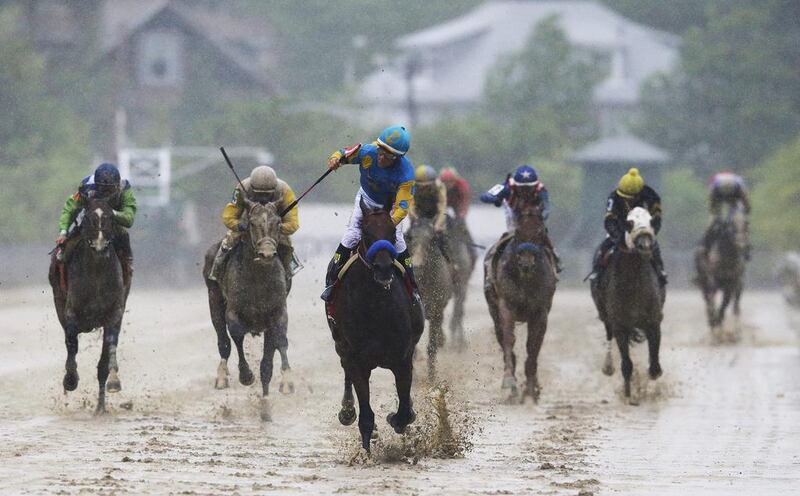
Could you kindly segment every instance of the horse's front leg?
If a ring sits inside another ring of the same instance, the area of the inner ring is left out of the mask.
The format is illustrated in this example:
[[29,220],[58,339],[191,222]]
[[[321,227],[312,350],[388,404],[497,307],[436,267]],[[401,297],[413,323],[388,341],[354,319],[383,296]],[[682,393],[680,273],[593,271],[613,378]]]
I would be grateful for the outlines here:
[[715,319],[716,325],[720,325],[723,323],[725,311],[730,303],[732,296],[733,291],[729,288],[725,288],[723,291],[723,297]]
[[392,370],[395,377],[396,386],[399,402],[398,410],[395,414],[391,414],[387,417],[387,421],[394,429],[398,433],[403,433],[408,425],[414,422],[416,415],[412,407],[410,396],[413,369],[411,360],[407,360],[404,364],[397,368]]
[[435,308],[432,312],[428,314],[429,320],[429,340],[427,348],[428,356],[428,379],[431,384],[436,380],[436,366],[438,350],[443,336],[443,331],[442,327],[443,321],[443,313],[441,308]]
[[525,365],[526,383],[525,394],[530,395],[534,402],[538,402],[540,391],[540,386],[538,382],[538,358],[546,331],[547,325],[547,310],[542,309],[533,317],[528,320],[528,337],[526,345],[527,356]]
[[517,383],[515,375],[516,357],[514,352],[515,338],[514,326],[515,322],[511,311],[501,296],[498,301],[498,309],[502,341],[501,345],[503,353],[504,367],[504,373],[502,385],[502,389],[509,389],[510,393],[509,400],[515,400],[518,394]]
[[255,379],[254,375],[247,362],[244,350],[244,338],[246,330],[243,327],[238,321],[229,317],[227,322],[231,337],[236,347],[238,356],[239,380],[241,384],[247,386],[252,385]]
[[275,345],[280,354],[281,362],[281,374],[278,388],[280,393],[291,394],[295,392],[295,387],[293,379],[293,375],[288,357],[288,314],[284,305],[277,323],[274,327],[273,332],[273,337]]
[[362,447],[368,452],[370,452],[370,440],[375,427],[374,420],[374,413],[370,405],[370,391],[369,380],[371,372],[355,365],[349,372],[359,403],[359,409],[358,422],[362,443]]
[[116,325],[111,328],[108,337],[105,336],[106,330],[104,327],[104,340],[109,339],[109,376],[106,382],[106,390],[110,393],[115,393],[121,391],[121,382],[118,375],[119,368],[117,360],[117,353],[119,335],[120,333],[121,319]]
[[620,327],[614,327],[615,338],[617,342],[621,357],[621,370],[624,380],[624,394],[626,398],[630,398],[631,394],[631,380],[633,369],[633,364],[629,352],[629,336],[628,331]]
[[648,343],[649,361],[649,376],[654,380],[661,376],[663,372],[660,363],[659,356],[661,333],[660,324],[657,323],[647,327],[646,334]]
[[610,376],[614,374],[614,368],[612,356],[612,349],[613,333],[610,325],[604,322],[606,333],[606,353],[603,366],[602,371],[605,375]]
[[116,348],[117,338],[119,331],[117,327],[108,326],[103,329],[103,344],[100,358],[97,365],[97,373],[99,388],[98,401],[95,413],[100,414],[106,413],[106,405],[105,401],[107,381],[109,376],[109,356],[111,352],[111,347]]
[[450,330],[455,346],[458,351],[463,351],[466,347],[466,340],[464,334],[463,322],[464,316],[464,310],[467,286],[466,281],[460,280],[454,286],[454,298],[453,309],[450,321]]
[[209,285],[208,292],[211,320],[217,336],[217,340],[218,350],[220,357],[215,384],[215,389],[225,389],[229,387],[229,378],[228,361],[231,351],[231,340],[228,334],[227,326],[225,316],[225,303],[221,290],[217,284]]
[[65,391],[73,391],[77,388],[79,381],[79,377],[77,367],[76,357],[78,350],[78,331],[74,316],[68,315],[66,318],[66,326],[64,327],[65,337],[65,343],[67,351],[67,357],[65,365],[65,374],[62,383]]
[[356,412],[354,406],[354,401],[352,385],[352,381],[346,368],[345,370],[344,385],[344,391],[341,403],[341,408],[338,417],[341,424],[346,426],[352,424],[356,418]]
[[272,420],[270,404],[268,400],[269,390],[269,385],[273,375],[274,357],[276,349],[272,332],[266,331],[264,334],[263,355],[260,364],[260,376],[262,387],[262,397],[260,400],[260,416],[262,421],[268,422]]

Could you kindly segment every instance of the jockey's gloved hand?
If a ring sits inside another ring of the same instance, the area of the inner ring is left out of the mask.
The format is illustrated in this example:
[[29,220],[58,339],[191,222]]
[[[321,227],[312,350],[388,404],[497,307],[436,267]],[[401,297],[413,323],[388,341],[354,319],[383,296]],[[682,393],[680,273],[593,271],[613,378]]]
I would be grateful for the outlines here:
[[66,232],[62,231],[61,231],[58,236],[56,240],[56,245],[61,245],[65,243],[67,239]]
[[245,221],[240,221],[237,226],[237,228],[239,232],[243,232],[247,230],[248,228],[248,223]]

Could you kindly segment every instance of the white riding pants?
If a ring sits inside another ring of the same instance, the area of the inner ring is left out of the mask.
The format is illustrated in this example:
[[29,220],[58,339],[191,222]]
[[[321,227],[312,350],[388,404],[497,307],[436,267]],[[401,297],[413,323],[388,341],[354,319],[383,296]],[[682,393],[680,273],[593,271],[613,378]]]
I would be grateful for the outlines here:
[[[368,195],[364,194],[363,190],[360,188],[355,197],[354,208],[348,225],[341,240],[341,244],[347,248],[352,250],[357,246],[361,238],[361,225],[363,215],[360,206],[360,201],[363,200],[367,207],[374,209],[384,207],[370,199]],[[402,253],[407,249],[406,245],[401,227],[402,222],[396,226],[396,240],[394,246],[398,253]]]

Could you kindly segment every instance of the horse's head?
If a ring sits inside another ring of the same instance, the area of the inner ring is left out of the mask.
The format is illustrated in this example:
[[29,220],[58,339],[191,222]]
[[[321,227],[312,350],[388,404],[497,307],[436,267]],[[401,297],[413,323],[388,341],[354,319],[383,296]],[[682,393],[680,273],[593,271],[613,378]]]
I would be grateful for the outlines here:
[[245,199],[247,210],[249,225],[248,231],[251,244],[253,249],[256,254],[256,262],[262,263],[266,263],[270,262],[276,253],[278,240],[280,233],[281,218],[277,211],[277,205],[274,203],[260,203]]
[[510,247],[513,252],[512,256],[520,275],[524,277],[534,275],[537,263],[537,257],[541,254],[543,249],[542,245],[528,241],[514,242]]
[[519,239],[536,243],[542,243],[546,232],[544,223],[539,205],[529,202],[522,202],[514,209],[515,229],[516,234]]
[[113,209],[105,199],[92,198],[88,200],[85,209],[84,218],[81,229],[83,239],[87,242],[89,246],[98,252],[102,252],[106,250],[112,240],[113,234],[112,225],[113,213]]
[[382,208],[370,209],[361,199],[360,206],[362,213],[362,237],[361,242],[367,253],[361,253],[372,268],[374,280],[386,289],[390,287],[394,277],[394,263],[397,253],[394,247],[396,232],[396,228],[388,210]]
[[421,217],[414,220],[409,231],[410,236],[406,237],[411,249],[412,262],[414,266],[420,266],[424,265],[426,252],[432,248],[436,234],[433,219]]
[[647,209],[640,207],[635,207],[629,212],[627,216],[625,241],[628,249],[635,251],[641,255],[651,256],[655,240],[655,231],[652,225],[652,217]]

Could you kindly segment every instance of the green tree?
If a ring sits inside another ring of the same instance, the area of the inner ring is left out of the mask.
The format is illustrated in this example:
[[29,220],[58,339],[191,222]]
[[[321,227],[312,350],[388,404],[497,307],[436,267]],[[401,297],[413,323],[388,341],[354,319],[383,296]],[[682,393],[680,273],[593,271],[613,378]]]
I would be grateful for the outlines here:
[[797,250],[800,243],[800,224],[797,220],[800,216],[800,135],[773,154],[758,168],[758,173],[753,175],[758,182],[752,193],[752,234],[751,239],[756,245],[764,248]]
[[83,120],[77,118],[69,108],[51,95],[46,86],[45,64],[41,56],[16,33],[18,15],[12,8],[2,8],[0,14],[0,105],[3,110],[3,118],[0,122],[0,164],[4,185],[0,190],[0,209],[3,213],[0,229],[0,243],[42,241],[57,235],[57,219],[66,197],[77,187],[83,172],[88,169],[88,130]]
[[645,137],[668,149],[679,162],[702,164],[705,173],[720,167],[729,167],[739,170],[749,169],[800,131],[800,43],[800,4],[787,0],[734,0],[711,7],[706,26],[689,30],[682,48],[679,67],[671,74],[654,79],[642,91],[644,114],[641,130]]
[[622,15],[635,21],[678,34],[682,34],[691,27],[703,26],[707,21],[706,13],[710,6],[722,0],[601,0],[607,5]]
[[500,60],[490,73],[485,88],[487,112],[499,121],[510,124],[508,130],[512,135],[512,146],[521,151],[528,151],[524,155],[554,156],[570,147],[579,146],[595,134],[594,120],[592,116],[592,89],[603,77],[599,57],[591,53],[579,53],[573,48],[560,28],[556,17],[550,17],[537,24],[523,49]]

